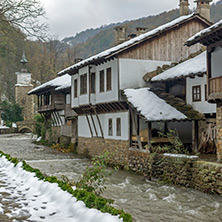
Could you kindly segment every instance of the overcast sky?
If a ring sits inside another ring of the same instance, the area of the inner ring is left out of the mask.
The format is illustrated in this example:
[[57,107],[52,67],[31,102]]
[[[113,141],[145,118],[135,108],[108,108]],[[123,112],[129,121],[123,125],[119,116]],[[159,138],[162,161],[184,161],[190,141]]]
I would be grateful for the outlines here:
[[[56,36],[60,39],[64,37],[74,36],[78,32],[80,32],[88,28],[95,28],[100,26],[106,24],[114,23],[126,20],[130,20],[146,16],[159,14],[159,13],[173,9],[178,7],[179,0],[40,0],[43,4],[45,6],[47,21],[50,27],[50,33]],[[197,4],[193,4],[194,0],[190,0],[190,8],[192,8]],[[214,0],[215,3],[219,0]]]

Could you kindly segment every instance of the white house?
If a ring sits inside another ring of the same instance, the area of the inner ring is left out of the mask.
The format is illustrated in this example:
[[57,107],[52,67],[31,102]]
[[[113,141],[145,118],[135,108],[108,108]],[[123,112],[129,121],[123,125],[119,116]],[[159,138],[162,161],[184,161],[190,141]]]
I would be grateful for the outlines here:
[[[181,89],[177,91],[176,96],[183,98],[186,103],[192,106],[194,110],[204,114],[206,119],[198,122],[198,127],[199,149],[201,150],[203,135],[205,138],[207,134],[212,140],[217,138],[215,136],[216,114],[216,104],[210,104],[207,100],[207,73],[206,50],[200,54],[167,70],[156,76],[151,79],[151,81],[156,87],[156,84],[162,84],[162,88],[169,91],[170,94],[175,94],[176,89]],[[206,149],[202,152],[208,152]]]
[[133,116],[140,117],[136,113],[132,114],[129,110],[129,105],[123,92],[125,89],[146,87],[148,85],[142,78],[147,72],[151,72],[164,65],[168,65],[175,61],[179,61],[187,57],[192,53],[196,52],[201,49],[198,45],[192,48],[185,47],[184,43],[187,38],[203,28],[208,27],[210,23],[200,15],[196,14],[192,14],[179,17],[171,22],[157,28],[107,50],[73,65],[58,73],[60,75],[67,73],[72,76],[71,99],[71,107],[78,115],[78,153],[87,153],[93,156],[100,154],[106,149],[114,152],[114,146],[118,151],[116,157],[124,164],[127,160],[127,150],[132,144],[133,131],[132,126]]

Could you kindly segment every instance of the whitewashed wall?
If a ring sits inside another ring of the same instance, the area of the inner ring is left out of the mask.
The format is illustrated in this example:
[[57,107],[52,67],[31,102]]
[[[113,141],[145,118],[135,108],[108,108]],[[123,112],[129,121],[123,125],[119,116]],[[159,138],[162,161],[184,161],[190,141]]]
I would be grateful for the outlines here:
[[[106,102],[118,101],[118,61],[119,60],[115,59],[114,60],[107,62],[97,66],[96,69],[96,94],[95,103],[102,103]],[[111,91],[107,91],[106,82],[106,69],[111,67],[112,71],[112,89]],[[104,92],[100,93],[100,81],[99,74],[101,70],[104,70]]]
[[[198,77],[197,75],[194,79],[188,78],[186,80],[186,100],[187,104],[190,104],[196,110],[202,113],[216,113],[216,104],[212,104],[208,103],[205,99],[205,86],[207,83],[207,76],[205,75],[202,77]],[[199,86],[197,85],[201,85],[201,101],[197,102],[193,102],[192,93],[192,87],[195,86]]]
[[222,60],[222,48],[220,47],[216,47],[215,51],[213,53],[212,51],[211,57],[211,61],[212,65],[211,63],[212,71],[212,78],[217,77],[218,77],[222,76],[221,64]]
[[171,62],[164,61],[146,60],[126,59],[119,59],[119,71],[120,69],[119,81],[120,89],[122,90],[128,88],[137,88],[147,86],[147,83],[143,80],[143,76],[147,73],[156,70],[158,66],[161,66],[165,64],[171,64]]
[[[128,112],[120,112],[120,113],[100,114],[99,117],[102,127],[105,139],[124,140],[128,140],[129,138],[129,116]],[[87,120],[85,116],[78,116],[78,136],[81,137],[91,138],[91,135]],[[121,136],[116,136],[116,120],[117,118],[121,118]],[[113,136],[109,136],[108,133],[108,122],[111,117],[113,121]],[[98,134],[98,136],[101,136],[99,125],[97,119],[95,115],[93,115],[93,117],[96,127]],[[96,135],[91,118],[89,115],[90,124],[92,128],[93,132],[93,136],[97,136]]]
[[17,84],[27,84],[27,85],[31,84],[31,73],[24,73],[16,72],[17,78]]

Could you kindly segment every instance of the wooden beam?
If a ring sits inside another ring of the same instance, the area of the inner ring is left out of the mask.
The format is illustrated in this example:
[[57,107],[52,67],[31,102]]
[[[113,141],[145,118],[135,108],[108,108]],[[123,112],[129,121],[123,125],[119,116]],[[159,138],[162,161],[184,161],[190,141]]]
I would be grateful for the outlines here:
[[98,133],[96,127],[92,114],[90,114],[91,119],[93,124],[96,135],[96,137],[98,137]]
[[131,107],[129,108],[130,110],[131,115],[134,128],[136,132],[136,135],[139,146],[139,149],[143,149],[141,141],[139,136],[137,132],[138,128],[138,127],[135,120],[132,108]]
[[100,130],[102,137],[103,139],[104,137],[104,135],[101,123],[96,110],[94,107],[94,111],[97,118],[97,120],[99,124]]
[[91,137],[93,137],[93,133],[90,123],[89,119],[87,114],[85,113],[86,118],[88,123],[89,129],[90,129]]

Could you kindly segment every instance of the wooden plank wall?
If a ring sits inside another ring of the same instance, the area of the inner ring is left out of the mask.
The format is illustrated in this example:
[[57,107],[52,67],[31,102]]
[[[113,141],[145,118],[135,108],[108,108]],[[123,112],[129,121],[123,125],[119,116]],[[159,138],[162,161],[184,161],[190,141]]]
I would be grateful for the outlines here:
[[193,19],[173,29],[169,30],[163,34],[162,34],[144,42],[120,54],[118,58],[141,59],[148,60],[171,61],[180,61],[185,59],[191,54],[197,52],[201,47],[200,43],[190,47],[184,46],[184,43],[192,36],[201,30],[207,27],[205,24],[196,19]]

